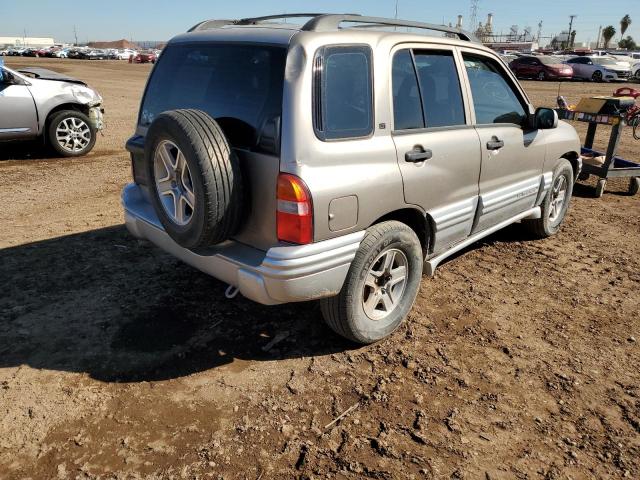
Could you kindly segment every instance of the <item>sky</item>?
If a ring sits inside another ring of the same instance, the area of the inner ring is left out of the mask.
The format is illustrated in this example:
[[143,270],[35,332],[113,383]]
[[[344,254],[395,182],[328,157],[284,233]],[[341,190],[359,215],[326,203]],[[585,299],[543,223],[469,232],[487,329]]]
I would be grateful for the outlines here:
[[[74,25],[80,42],[122,39],[163,41],[185,31],[201,20],[213,18],[240,18],[286,12],[307,12],[358,13],[367,15],[393,17],[396,0],[308,1],[281,0],[277,1],[241,0],[232,1],[202,0],[112,0],[104,1],[85,0],[77,3],[46,0],[0,0],[0,36],[22,36],[25,31],[27,36],[53,37],[60,42],[74,42]],[[613,25],[619,31],[619,21],[627,12],[635,21],[626,32],[640,42],[640,12],[638,0],[498,0],[479,0],[478,19],[484,21],[488,13],[494,13],[494,33],[507,33],[512,25],[530,26],[536,34],[538,22],[543,21],[542,36],[550,36],[568,28],[570,14],[577,14],[574,24],[578,42],[596,41],[599,26]],[[455,23],[457,14],[464,15],[464,27],[469,28],[470,0],[398,0],[398,18],[435,23]]]

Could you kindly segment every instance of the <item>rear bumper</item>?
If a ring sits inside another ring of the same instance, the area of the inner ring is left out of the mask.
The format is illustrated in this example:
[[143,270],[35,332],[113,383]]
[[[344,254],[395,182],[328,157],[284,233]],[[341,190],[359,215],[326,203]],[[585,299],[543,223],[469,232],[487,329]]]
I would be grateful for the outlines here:
[[333,296],[340,292],[353,258],[366,232],[358,232],[332,239],[302,246],[275,246],[265,252],[234,241],[228,241],[197,253],[179,246],[164,230],[151,204],[147,201],[141,188],[133,183],[124,188],[122,195],[126,226],[131,234],[140,239],[147,239],[162,249],[201,271],[238,288],[242,295],[261,304],[269,305],[310,300]]

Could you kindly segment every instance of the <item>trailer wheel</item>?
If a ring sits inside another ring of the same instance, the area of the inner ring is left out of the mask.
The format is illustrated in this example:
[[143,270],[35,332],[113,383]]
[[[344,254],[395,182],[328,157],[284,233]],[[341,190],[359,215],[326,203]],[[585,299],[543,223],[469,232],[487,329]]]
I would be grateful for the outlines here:
[[595,197],[597,198],[601,198],[604,192],[606,185],[606,179],[599,179],[595,188]]
[[633,177],[630,179],[628,193],[632,196],[636,195],[640,189],[640,177]]

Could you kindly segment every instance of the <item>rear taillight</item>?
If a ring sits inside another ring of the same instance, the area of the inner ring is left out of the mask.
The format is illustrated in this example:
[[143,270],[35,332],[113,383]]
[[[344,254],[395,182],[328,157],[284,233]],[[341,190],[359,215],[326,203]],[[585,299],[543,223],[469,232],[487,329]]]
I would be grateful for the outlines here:
[[277,235],[279,240],[299,244],[307,244],[312,242],[313,238],[313,213],[312,198],[306,185],[299,177],[285,173],[280,173],[278,177],[277,190]]

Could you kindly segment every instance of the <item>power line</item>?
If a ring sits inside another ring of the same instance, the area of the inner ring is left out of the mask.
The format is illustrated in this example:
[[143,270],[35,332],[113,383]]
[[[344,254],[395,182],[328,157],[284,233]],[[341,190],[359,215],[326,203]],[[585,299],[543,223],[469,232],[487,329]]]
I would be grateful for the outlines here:
[[478,27],[478,16],[479,4],[479,0],[471,0],[470,13],[470,25],[468,29],[471,32],[475,32]]

